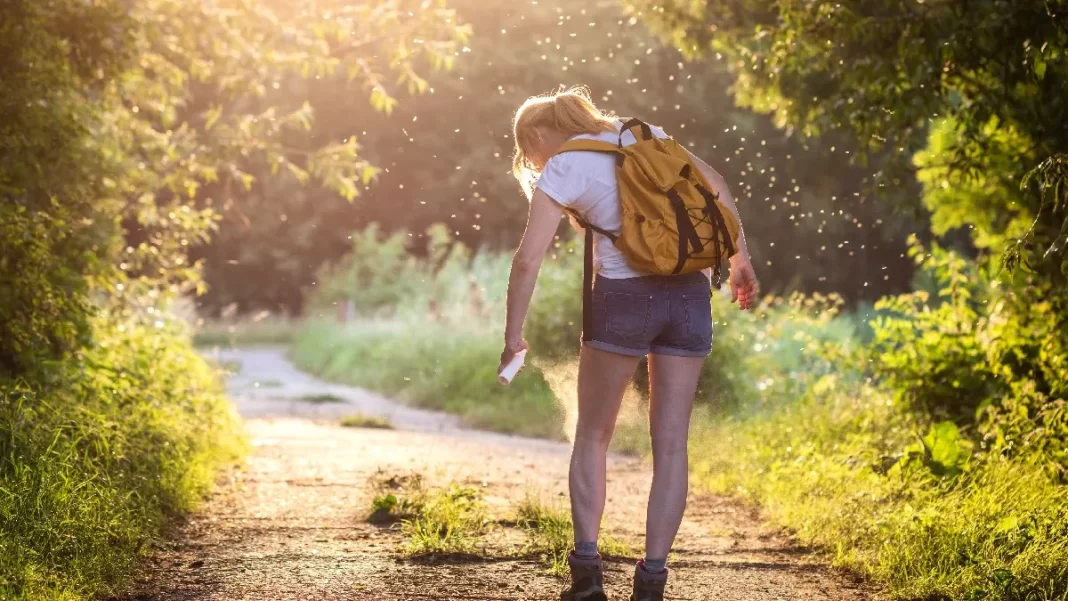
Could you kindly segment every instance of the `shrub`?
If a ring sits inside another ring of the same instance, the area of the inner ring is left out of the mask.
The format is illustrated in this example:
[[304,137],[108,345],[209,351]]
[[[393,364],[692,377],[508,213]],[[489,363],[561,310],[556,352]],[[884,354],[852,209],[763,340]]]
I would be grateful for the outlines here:
[[1068,393],[1068,342],[1057,335],[1057,317],[1048,303],[1030,302],[1013,290],[994,285],[986,271],[935,245],[928,251],[914,243],[911,253],[939,290],[933,299],[925,291],[884,299],[876,307],[888,313],[875,321],[871,360],[875,375],[903,402],[934,419],[950,419],[972,428],[973,435],[980,437],[989,449],[1007,456],[1024,456],[1050,470],[1062,481],[1068,474],[1065,460],[1068,456],[1065,398]]
[[499,332],[481,322],[441,322],[413,317],[387,319],[361,319],[342,326],[322,319],[308,322],[291,351],[293,359],[299,367],[328,379],[365,387],[399,398],[416,406],[448,411],[463,416],[469,425],[501,431],[552,437],[560,437],[559,411],[543,378],[532,368],[508,386],[499,385],[496,376],[502,339]]
[[799,397],[756,413],[696,421],[691,442],[692,466],[699,485],[759,502],[766,518],[793,531],[801,542],[828,550],[835,564],[866,574],[888,587],[892,598],[915,599],[1061,600],[1068,594],[1068,532],[1064,525],[1068,510],[1068,487],[1056,484],[1045,471],[1029,463],[986,452],[966,438],[952,422],[931,423],[896,401],[886,392],[863,383],[851,385],[832,373],[806,381],[807,391]]
[[91,323],[97,344],[74,359],[60,365],[43,382],[0,381],[0,598],[22,600],[75,599],[114,591],[124,582],[135,562],[168,517],[196,506],[213,482],[217,468],[235,459],[242,449],[237,420],[213,372],[174,328],[97,318]]

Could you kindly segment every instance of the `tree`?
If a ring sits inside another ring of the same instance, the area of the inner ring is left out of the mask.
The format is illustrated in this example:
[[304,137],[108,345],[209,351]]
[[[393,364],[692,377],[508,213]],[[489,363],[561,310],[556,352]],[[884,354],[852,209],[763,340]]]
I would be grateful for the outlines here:
[[116,315],[134,317],[156,308],[165,297],[203,286],[188,249],[206,240],[216,223],[216,206],[235,201],[237,190],[249,191],[257,183],[250,166],[264,164],[273,172],[287,171],[298,182],[314,181],[351,201],[378,171],[362,157],[356,135],[312,136],[315,109],[298,95],[277,93],[281,86],[327,78],[345,82],[341,89],[368,99],[374,109],[387,113],[397,104],[386,76],[396,76],[396,84],[416,92],[426,89],[425,69],[448,68],[470,32],[441,1],[386,0],[359,4],[329,0],[266,3],[249,0],[137,0],[133,2],[58,0],[51,2],[8,1],[0,10],[2,101],[0,192],[3,226],[0,230],[0,278],[5,294],[0,306],[0,375],[19,375],[41,366],[46,359],[62,359],[88,342],[87,317],[104,305]]
[[[1057,242],[1066,226],[1062,177],[1068,142],[1068,116],[1063,94],[1068,67],[1063,59],[1068,48],[1068,3],[1057,1],[914,2],[899,0],[858,0],[836,3],[765,3],[742,0],[712,0],[698,3],[629,1],[629,6],[655,29],[692,55],[713,52],[724,54],[737,79],[735,96],[742,105],[773,113],[778,123],[811,134],[845,130],[855,137],[867,158],[884,149],[881,187],[901,186],[916,174],[925,186],[923,199],[937,234],[967,226],[973,230],[973,239],[982,249],[1010,250],[1009,260],[1036,268],[1039,277],[1063,284],[1064,244]],[[961,186],[987,190],[985,194],[955,193]],[[1020,186],[1036,182],[1042,178],[1044,186]]]
[[[741,104],[772,113],[780,125],[811,134],[847,131],[863,149],[860,159],[877,159],[882,172],[877,185],[890,190],[917,179],[924,189],[921,198],[937,235],[964,228],[975,246],[984,270],[1001,281],[979,291],[957,285],[938,295],[973,312],[971,334],[997,373],[997,400],[1029,398],[1034,416],[1047,404],[1068,395],[1068,191],[1068,65],[1068,4],[1062,0],[954,2],[945,1],[857,0],[832,3],[725,0],[657,3],[627,0],[632,11],[691,55],[721,52],[736,77],[735,97]],[[888,340],[904,348],[927,331],[920,319]],[[964,381],[957,367],[943,363],[945,381]],[[937,352],[952,355],[953,338],[945,338]],[[975,390],[973,398],[985,398],[985,388]],[[916,307],[904,312],[913,316],[924,309]]]
[[127,22],[113,5],[72,0],[44,3],[28,1],[5,2],[0,8],[0,295],[0,376],[25,372],[46,360],[63,356],[85,342],[88,334],[87,312],[91,282],[112,278],[114,265],[97,257],[116,253],[117,228],[113,219],[117,206],[95,202],[104,190],[98,173],[111,168],[109,159],[92,151],[90,124],[102,115],[92,101],[99,98],[126,61]]
[[301,188],[286,174],[268,176],[222,214],[226,225],[212,243],[196,252],[205,260],[209,291],[201,300],[203,309],[214,312],[234,302],[244,311],[264,309],[299,311],[306,291],[316,285],[317,266],[337,259],[350,249],[349,235],[376,222],[389,232],[413,232],[412,252],[425,252],[426,241],[418,238],[433,223],[444,223],[463,244],[509,250],[519,240],[526,216],[525,201],[510,173],[512,112],[527,96],[574,84],[588,84],[602,106],[624,115],[637,115],[662,125],[725,173],[738,196],[766,287],[772,291],[841,291],[851,300],[870,299],[907,287],[912,265],[904,256],[906,235],[913,227],[909,219],[893,216],[860,192],[870,171],[845,165],[851,143],[844,137],[802,141],[783,135],[767,117],[736,108],[729,93],[730,75],[721,61],[687,66],[678,50],[666,48],[615,5],[603,3],[582,7],[560,0],[545,0],[535,5],[495,5],[465,0],[453,3],[460,19],[473,25],[475,33],[454,72],[428,76],[429,93],[403,102],[388,116],[375,115],[370,107],[352,106],[328,79],[293,92],[311,98],[320,115],[314,136],[331,136],[339,132],[359,132],[367,154],[382,169],[374,185],[361,194],[356,211],[331,191],[311,186]]

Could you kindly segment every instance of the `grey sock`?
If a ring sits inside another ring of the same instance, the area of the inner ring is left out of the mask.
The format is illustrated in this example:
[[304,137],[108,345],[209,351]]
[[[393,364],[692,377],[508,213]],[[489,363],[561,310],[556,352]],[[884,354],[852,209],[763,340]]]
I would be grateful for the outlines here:
[[597,541],[592,542],[575,542],[575,553],[578,558],[583,559],[596,559],[598,555]]
[[652,574],[657,574],[663,572],[666,568],[666,558],[658,559],[645,558],[642,565],[645,571]]

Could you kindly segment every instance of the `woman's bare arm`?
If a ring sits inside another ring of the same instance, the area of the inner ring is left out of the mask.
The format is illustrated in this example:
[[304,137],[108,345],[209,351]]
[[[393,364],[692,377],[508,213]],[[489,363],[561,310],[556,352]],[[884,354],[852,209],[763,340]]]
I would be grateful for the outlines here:
[[717,194],[720,201],[730,210],[737,220],[739,225],[739,234],[736,244],[739,258],[749,259],[749,253],[746,243],[740,215],[733,197],[725,180],[717,171],[698,157],[690,153],[699,170],[708,182],[713,191]]
[[502,355],[502,365],[508,362],[514,354],[523,348],[522,329],[530,304],[540,267],[547,251],[554,238],[562,215],[562,209],[557,203],[538,188],[532,196],[527,226],[521,243],[513,259],[508,288],[506,307],[505,349]]
[[730,258],[730,286],[732,294],[732,302],[738,302],[741,309],[747,309],[753,306],[760,288],[753,268],[742,225],[742,221],[733,197],[723,177],[710,166],[698,157],[690,153],[699,169],[724,206],[733,213],[739,224],[739,233],[736,241],[737,253]]

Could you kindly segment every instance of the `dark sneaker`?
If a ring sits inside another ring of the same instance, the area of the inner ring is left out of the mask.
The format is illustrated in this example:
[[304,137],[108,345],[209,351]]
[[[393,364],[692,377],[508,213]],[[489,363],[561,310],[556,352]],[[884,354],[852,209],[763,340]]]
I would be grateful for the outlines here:
[[644,562],[641,560],[635,570],[633,592],[629,601],[664,601],[664,593],[669,571],[665,568],[664,571],[655,574],[647,572],[644,567]]
[[571,575],[571,584],[569,589],[563,593],[561,598],[565,601],[608,601],[604,591],[603,564],[600,556],[594,559],[583,559],[576,556],[572,550],[567,559]]

